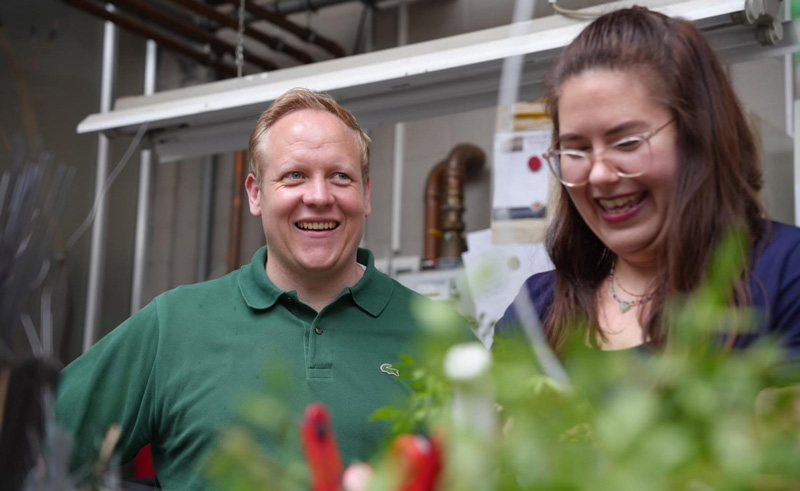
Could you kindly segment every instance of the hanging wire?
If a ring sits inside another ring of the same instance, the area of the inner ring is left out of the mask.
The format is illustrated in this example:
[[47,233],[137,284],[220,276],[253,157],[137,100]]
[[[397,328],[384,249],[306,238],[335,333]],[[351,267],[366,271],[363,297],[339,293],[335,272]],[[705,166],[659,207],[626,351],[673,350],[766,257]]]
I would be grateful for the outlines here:
[[237,78],[241,78],[243,74],[244,56],[244,49],[243,45],[244,39],[244,28],[245,6],[245,0],[240,0],[238,11],[238,24],[236,48],[235,52],[236,56],[235,62],[237,70]]
[[305,0],[306,6],[305,12],[306,14],[306,27],[309,32],[309,34],[306,40],[308,42],[313,43],[316,38],[317,34],[313,27],[313,22],[315,10],[310,0]]
[[139,128],[132,142],[123,156],[112,171],[108,176],[101,190],[95,198],[93,205],[89,213],[81,225],[74,231],[65,244],[65,250],[64,254],[66,255],[91,224],[95,218],[98,206],[114,181],[124,168],[132,155],[140,143],[150,123],[143,123]]
[[366,27],[366,19],[368,12],[371,7],[365,3],[360,16],[357,30],[357,34],[355,40],[352,52],[354,55],[359,53],[361,47],[363,34]]

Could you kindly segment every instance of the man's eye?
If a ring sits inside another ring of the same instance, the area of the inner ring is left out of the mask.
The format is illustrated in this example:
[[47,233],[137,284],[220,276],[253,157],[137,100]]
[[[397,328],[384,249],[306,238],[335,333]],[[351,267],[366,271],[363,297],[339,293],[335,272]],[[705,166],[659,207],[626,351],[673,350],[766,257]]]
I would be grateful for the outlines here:
[[302,173],[298,172],[299,171],[293,171],[295,172],[290,172],[285,175],[285,179],[286,178],[294,180],[296,179],[300,179],[303,177]]
[[350,180],[350,176],[348,174],[340,172],[334,174],[334,179],[342,181],[342,180],[346,180],[348,181]]

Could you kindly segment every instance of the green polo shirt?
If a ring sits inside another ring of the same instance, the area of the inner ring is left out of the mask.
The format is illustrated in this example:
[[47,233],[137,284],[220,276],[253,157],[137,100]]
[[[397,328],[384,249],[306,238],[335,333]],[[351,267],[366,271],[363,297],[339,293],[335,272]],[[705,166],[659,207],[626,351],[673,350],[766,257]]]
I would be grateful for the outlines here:
[[[385,424],[367,421],[374,411],[409,394],[406,386],[397,378],[380,370],[383,363],[397,363],[400,354],[415,352],[415,337],[419,329],[408,305],[420,296],[375,269],[371,252],[359,248],[358,261],[367,268],[357,285],[346,289],[319,313],[298,300],[296,292],[277,289],[264,272],[267,251],[265,246],[255,253],[251,263],[224,277],[195,285],[183,286],[160,295],[63,370],[56,406],[56,418],[76,436],[73,465],[86,465],[94,460],[105,430],[114,422],[121,422],[123,431],[118,447],[123,463],[133,458],[140,448],[151,441],[156,472],[164,489],[196,489],[203,486],[201,473],[197,468],[220,430],[240,421],[237,412],[243,395],[267,391],[264,368],[276,362],[287,369],[292,389],[285,400],[298,419],[308,401],[321,401],[329,407],[344,461],[368,459],[387,430]],[[267,448],[271,445],[268,436],[256,435]]]

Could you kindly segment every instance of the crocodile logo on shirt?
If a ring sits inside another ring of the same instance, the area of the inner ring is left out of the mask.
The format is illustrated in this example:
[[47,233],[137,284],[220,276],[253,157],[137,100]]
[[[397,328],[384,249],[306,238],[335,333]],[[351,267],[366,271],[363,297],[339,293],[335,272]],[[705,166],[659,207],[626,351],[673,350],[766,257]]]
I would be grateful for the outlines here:
[[395,369],[392,365],[388,363],[385,363],[380,366],[380,370],[384,373],[386,373],[395,376],[399,376],[399,370]]

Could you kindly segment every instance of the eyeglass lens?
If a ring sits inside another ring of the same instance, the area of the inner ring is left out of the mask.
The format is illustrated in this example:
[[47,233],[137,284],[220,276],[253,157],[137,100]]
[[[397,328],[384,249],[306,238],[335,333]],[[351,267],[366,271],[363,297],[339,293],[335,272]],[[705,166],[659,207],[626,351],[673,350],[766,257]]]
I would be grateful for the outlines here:
[[[652,160],[652,155],[648,139],[642,138],[628,138],[601,151],[602,163],[622,177],[635,177],[641,175],[649,167]],[[596,161],[598,157],[592,159],[591,154],[582,151],[566,150],[555,151],[553,156],[554,172],[565,182],[572,184],[582,184],[588,181],[592,166],[592,160]]]

